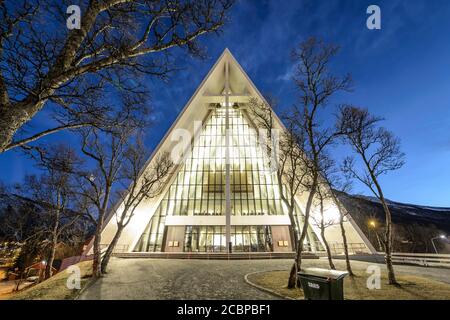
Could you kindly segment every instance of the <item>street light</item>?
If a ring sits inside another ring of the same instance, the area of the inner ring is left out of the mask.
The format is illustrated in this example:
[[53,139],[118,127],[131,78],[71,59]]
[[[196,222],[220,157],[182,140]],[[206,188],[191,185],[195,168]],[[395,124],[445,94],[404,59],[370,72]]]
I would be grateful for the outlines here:
[[369,223],[369,228],[374,230],[374,234],[375,233],[379,248],[380,251],[384,250],[383,249],[378,233],[376,229],[376,221],[374,220],[369,220],[368,225]]
[[434,242],[435,239],[446,239],[446,236],[442,234],[438,236],[431,239],[432,244],[436,253],[437,255],[438,253],[438,252]]

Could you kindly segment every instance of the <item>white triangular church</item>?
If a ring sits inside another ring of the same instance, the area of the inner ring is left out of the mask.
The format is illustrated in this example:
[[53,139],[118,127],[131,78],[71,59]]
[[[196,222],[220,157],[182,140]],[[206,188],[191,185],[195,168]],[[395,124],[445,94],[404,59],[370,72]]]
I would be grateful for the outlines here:
[[[245,106],[251,97],[265,101],[261,94],[228,49],[225,49],[160,143],[146,165],[149,169],[159,153],[172,151],[179,138],[174,136],[177,128],[187,130],[195,138],[183,163],[177,165],[164,190],[159,196],[145,201],[137,209],[131,221],[124,231],[114,251],[135,254],[155,252],[199,253],[216,253],[291,252],[294,228],[300,229],[303,222],[303,212],[306,202],[306,194],[297,194],[296,226],[291,226],[286,207],[281,198],[276,176],[269,168],[262,148],[252,142],[258,133]],[[345,224],[350,251],[370,253],[376,251],[349,215]],[[313,218],[304,245],[306,251],[317,252],[324,251],[323,241]],[[341,232],[338,224],[326,228],[325,236],[334,252],[340,254],[343,250]],[[116,220],[113,213],[106,221],[101,238],[102,247],[108,246],[116,231]],[[337,210],[332,203],[326,203],[326,215],[336,216]],[[276,128],[284,130],[282,122],[275,116]],[[317,208],[313,209],[312,215],[318,215]],[[231,165],[225,166],[227,155]],[[224,137],[228,127],[229,139]]]

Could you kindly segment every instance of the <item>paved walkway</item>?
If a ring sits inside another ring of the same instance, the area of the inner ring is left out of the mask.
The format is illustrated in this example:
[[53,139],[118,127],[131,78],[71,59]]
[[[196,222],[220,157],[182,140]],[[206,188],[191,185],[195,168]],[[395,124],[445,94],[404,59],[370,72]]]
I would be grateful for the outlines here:
[[[245,283],[244,278],[245,274],[256,271],[273,270],[288,270],[293,260],[234,260],[230,261],[212,260],[137,259],[116,259],[111,260],[109,274],[95,282],[92,286],[81,295],[80,299],[195,299],[276,299],[276,297],[261,291]],[[405,266],[396,266],[397,272],[425,276],[450,283],[450,270],[446,269],[428,268]],[[305,260],[304,266],[324,266],[327,261]],[[355,269],[366,269],[369,263],[365,262],[355,261],[351,263]],[[337,268],[343,270],[345,266],[343,261],[336,261]]]

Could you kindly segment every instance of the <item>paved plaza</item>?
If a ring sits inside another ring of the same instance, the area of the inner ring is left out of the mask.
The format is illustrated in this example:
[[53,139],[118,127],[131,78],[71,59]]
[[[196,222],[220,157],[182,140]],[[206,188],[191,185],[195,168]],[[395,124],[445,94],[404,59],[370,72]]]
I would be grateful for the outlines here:
[[[256,289],[245,282],[244,276],[249,273],[257,271],[282,270],[289,270],[293,260],[186,260],[164,259],[125,259],[113,258],[110,264],[109,273],[104,277],[98,280],[81,295],[79,299],[160,299],[164,300],[177,299],[253,299],[260,300],[277,298],[269,294]],[[396,272],[429,277],[441,281],[450,283],[450,269],[429,268],[408,266],[396,266]],[[311,260],[304,260],[304,267],[319,265],[323,267],[325,261]],[[353,260],[352,265],[354,269],[366,269],[369,263]],[[336,261],[337,268],[343,270],[345,266],[343,261]],[[379,266],[385,271],[384,264]]]

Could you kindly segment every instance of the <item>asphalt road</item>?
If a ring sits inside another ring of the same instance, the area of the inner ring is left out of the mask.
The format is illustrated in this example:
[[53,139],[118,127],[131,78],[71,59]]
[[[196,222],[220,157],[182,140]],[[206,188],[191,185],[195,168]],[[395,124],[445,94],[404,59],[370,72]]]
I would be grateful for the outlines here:
[[[246,274],[257,271],[274,270],[288,270],[293,260],[233,260],[229,261],[213,260],[186,260],[164,259],[120,259],[116,258],[111,260],[109,273],[104,277],[98,280],[80,296],[80,299],[131,299],[135,300],[148,299],[154,300],[191,299],[255,299],[260,300],[277,298],[267,293],[261,291],[247,284],[243,279]],[[450,283],[450,269],[429,268],[408,266],[396,266],[396,272],[430,277],[440,281]],[[304,260],[305,267],[312,266],[325,266],[326,260]],[[370,263],[358,261],[353,261],[352,265],[354,269],[366,269]],[[338,269],[345,270],[344,261],[335,261]],[[382,270],[386,270],[384,265],[380,265]]]

